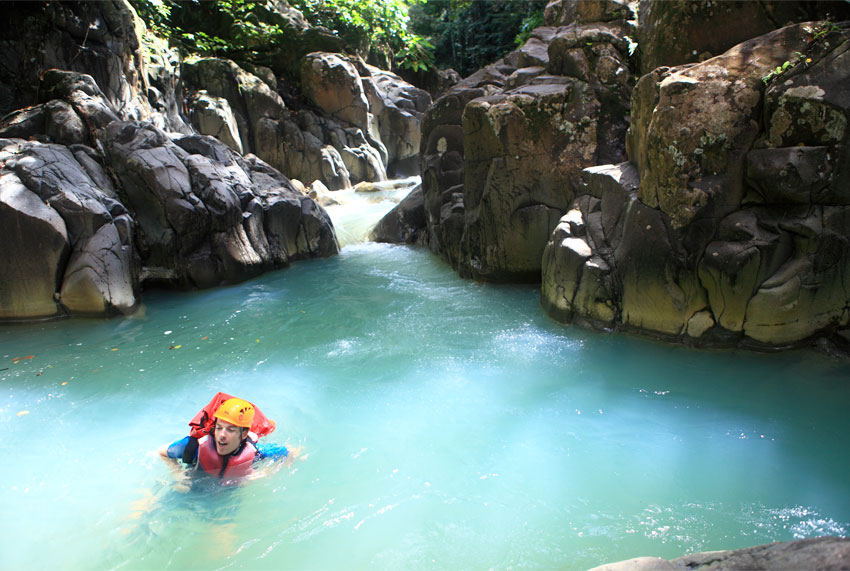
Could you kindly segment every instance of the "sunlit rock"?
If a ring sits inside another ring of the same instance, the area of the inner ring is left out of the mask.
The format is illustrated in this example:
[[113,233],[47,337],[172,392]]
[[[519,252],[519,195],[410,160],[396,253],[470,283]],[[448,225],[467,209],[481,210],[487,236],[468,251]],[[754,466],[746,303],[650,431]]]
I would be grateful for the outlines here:
[[[639,19],[636,38],[641,54],[641,73],[645,74],[660,66],[674,66],[706,60],[721,53],[746,40],[769,33],[777,28],[796,22],[804,22],[830,18],[834,21],[850,19],[850,6],[845,2],[789,2],[783,1],[751,2],[674,2],[663,0],[640,0],[637,11]],[[596,2],[580,2],[579,5],[592,5]]]
[[340,55],[328,53],[312,53],[305,57],[302,65],[301,74],[302,89],[306,98],[328,114],[361,129],[367,129],[369,122],[369,105],[356,66]]
[[[0,274],[3,278],[0,282],[0,319],[26,319],[52,317],[62,314],[54,296],[59,287],[63,268],[71,249],[65,224],[58,212],[23,184],[17,175],[3,168],[0,172],[0,226],[3,230],[3,246],[0,250]],[[0,141],[5,148],[10,141]],[[5,156],[7,151],[3,149],[0,153]]]
[[188,101],[192,125],[202,134],[210,135],[220,140],[238,153],[243,154],[242,141],[235,117],[228,101],[221,97],[212,96],[205,90],[201,90],[194,93]]
[[608,270],[592,275],[594,301],[611,305],[614,317],[607,327],[642,331],[692,344],[788,347],[845,330],[850,323],[850,217],[847,193],[850,165],[846,150],[850,137],[845,127],[850,110],[846,89],[850,67],[842,64],[850,48],[846,26],[814,23],[791,26],[749,41],[703,63],[671,69],[660,68],[642,78],[634,91],[628,146],[633,166],[606,166],[584,169],[585,182],[571,212],[551,235],[543,261],[542,304],[551,315],[563,321],[605,323],[578,294],[590,261],[597,257],[605,263],[592,266]]
[[432,102],[428,93],[409,84],[395,74],[367,64],[359,66],[363,88],[370,106],[370,112],[375,124],[374,132],[376,132],[387,154],[385,161],[387,171],[394,177],[419,175],[418,160],[420,151],[421,131],[420,126],[423,115]]
[[495,281],[540,281],[541,256],[552,231],[571,205],[582,169],[603,162],[624,160],[631,76],[627,61],[626,22],[606,24],[581,24],[537,28],[523,47],[457,84],[430,108],[423,121],[422,180],[431,248],[445,256],[464,276]]

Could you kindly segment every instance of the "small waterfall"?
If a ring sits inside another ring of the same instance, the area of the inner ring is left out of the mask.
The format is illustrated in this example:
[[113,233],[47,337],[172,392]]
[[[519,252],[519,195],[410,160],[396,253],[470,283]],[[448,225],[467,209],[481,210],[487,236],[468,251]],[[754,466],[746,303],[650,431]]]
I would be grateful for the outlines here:
[[369,233],[376,224],[421,182],[420,176],[377,182],[362,182],[349,189],[332,191],[317,198],[328,213],[333,222],[340,247],[367,241]]

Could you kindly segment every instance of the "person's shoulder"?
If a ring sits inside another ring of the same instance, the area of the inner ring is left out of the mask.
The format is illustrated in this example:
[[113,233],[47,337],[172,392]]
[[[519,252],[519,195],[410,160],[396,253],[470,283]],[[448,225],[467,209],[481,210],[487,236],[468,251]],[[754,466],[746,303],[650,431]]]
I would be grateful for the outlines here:
[[172,459],[181,460],[183,459],[184,452],[188,444],[191,437],[190,436],[186,436],[169,445],[167,449],[167,456]]

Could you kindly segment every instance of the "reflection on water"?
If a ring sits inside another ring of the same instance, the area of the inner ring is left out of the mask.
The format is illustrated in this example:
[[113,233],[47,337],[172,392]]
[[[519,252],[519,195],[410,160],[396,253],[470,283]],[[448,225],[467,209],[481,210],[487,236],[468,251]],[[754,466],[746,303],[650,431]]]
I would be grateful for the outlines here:
[[[625,336],[605,335],[557,325],[542,315],[534,287],[485,285],[463,281],[427,250],[365,243],[349,246],[336,258],[299,264],[241,285],[194,293],[145,292],[145,310],[127,319],[83,320],[0,327],[0,449],[6,461],[0,475],[0,568],[147,569],[331,569],[582,568],[641,555],[675,557],[686,552],[731,548],[817,535],[847,535],[850,524],[845,452],[850,446],[848,366],[811,353],[756,355],[732,352],[698,352]],[[304,447],[300,460],[237,488],[202,487],[180,494],[155,449],[185,434],[188,421],[219,389],[254,401],[279,424],[269,441]]]

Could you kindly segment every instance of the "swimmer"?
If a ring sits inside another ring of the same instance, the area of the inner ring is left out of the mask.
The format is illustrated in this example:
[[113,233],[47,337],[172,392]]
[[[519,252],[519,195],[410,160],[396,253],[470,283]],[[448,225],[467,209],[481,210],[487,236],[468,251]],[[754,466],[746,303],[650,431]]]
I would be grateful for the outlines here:
[[219,392],[213,399],[189,424],[192,428],[190,435],[158,450],[160,456],[173,465],[177,491],[186,491],[189,487],[189,475],[181,466],[192,466],[217,479],[225,486],[252,475],[254,462],[265,458],[285,459],[284,463],[290,466],[298,454],[298,450],[289,451],[285,446],[278,445],[258,446],[258,439],[272,432],[276,423],[266,418],[251,402]]

